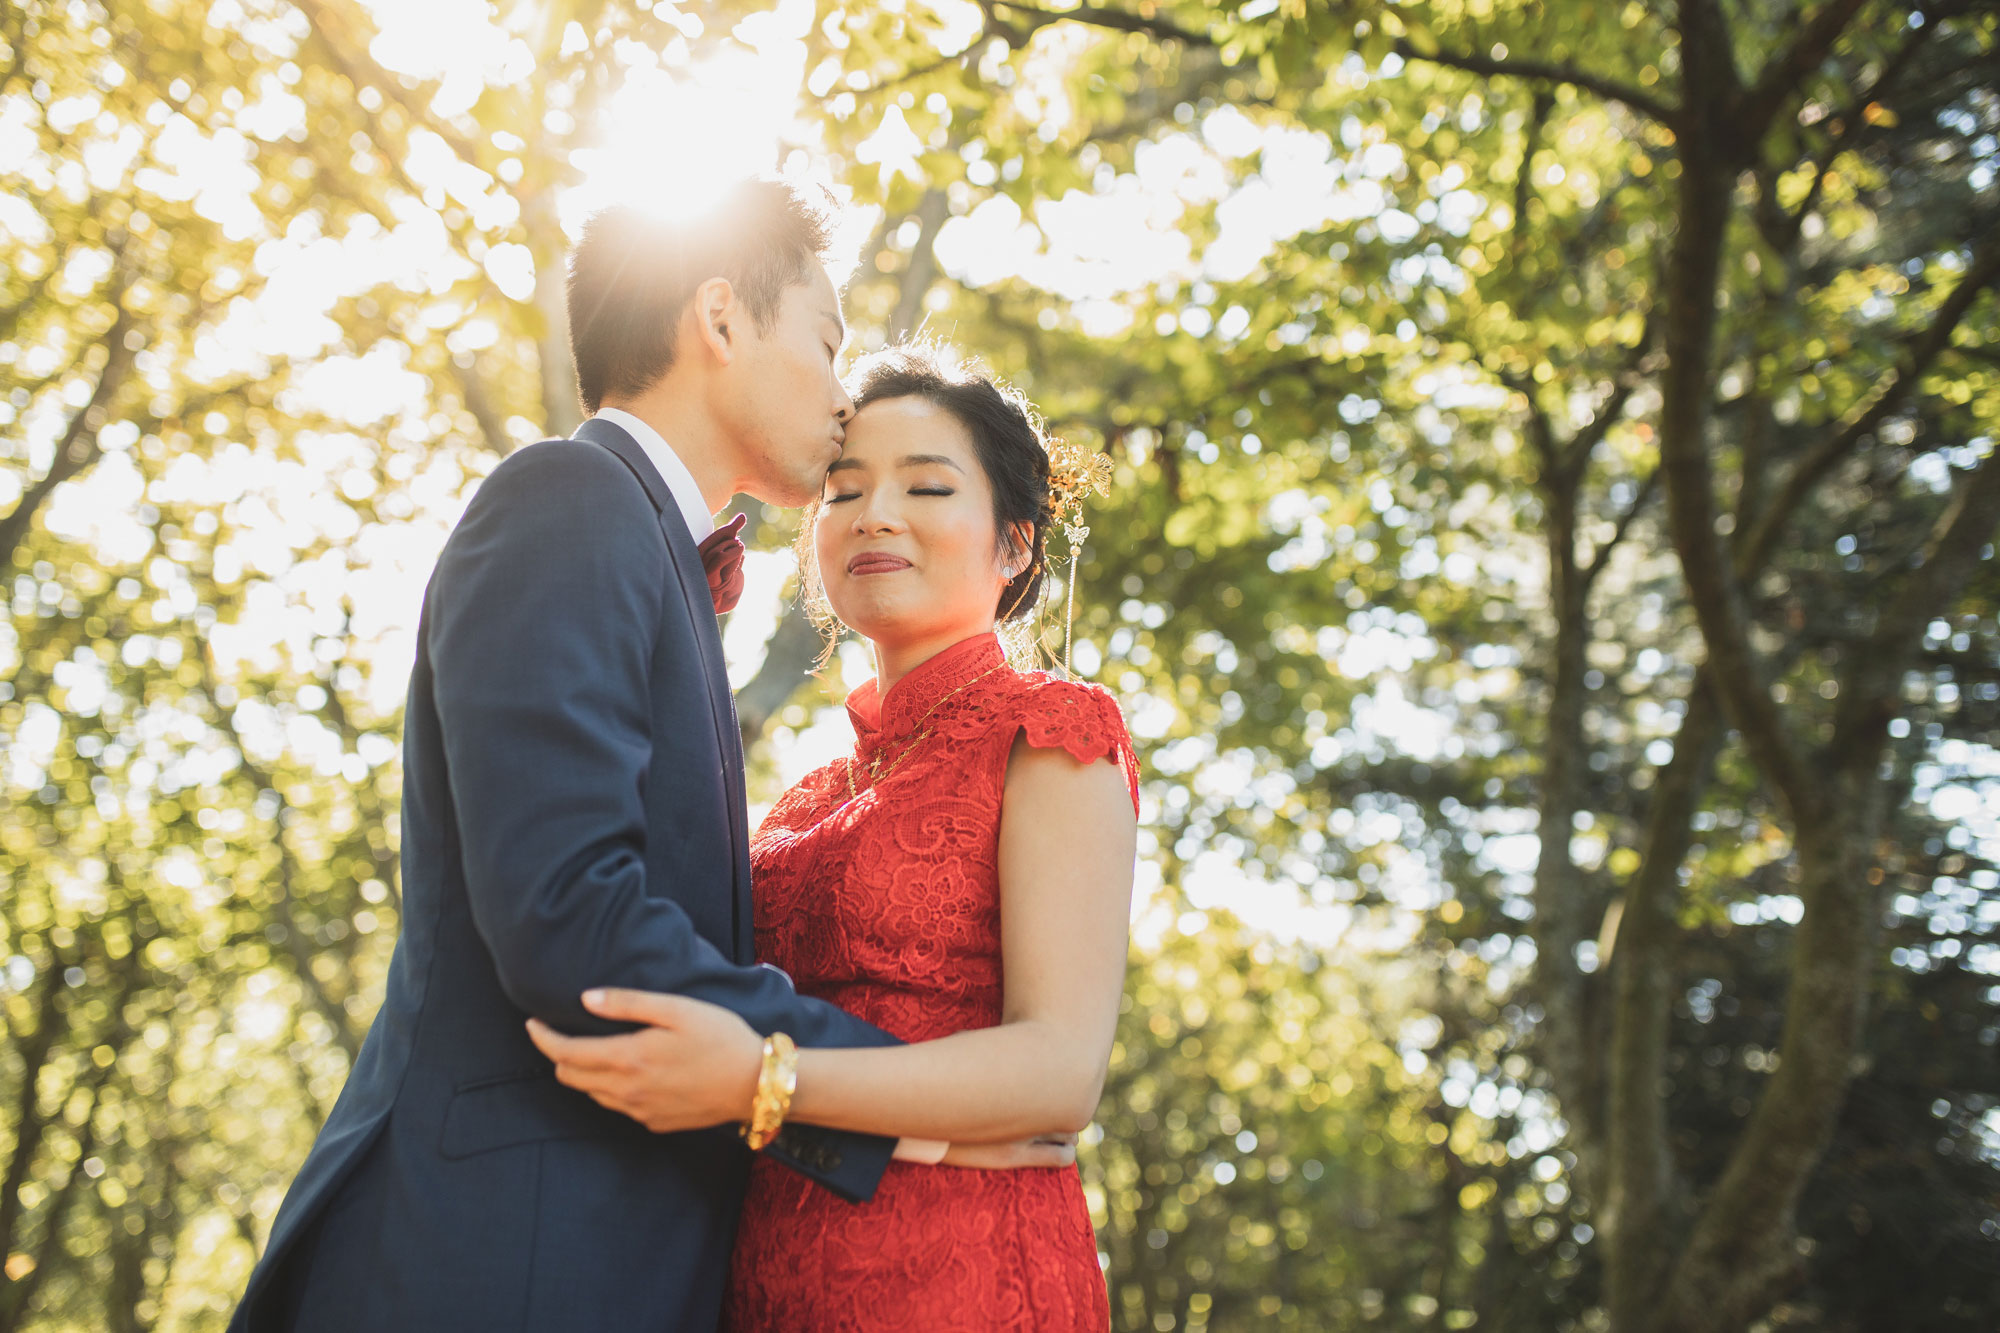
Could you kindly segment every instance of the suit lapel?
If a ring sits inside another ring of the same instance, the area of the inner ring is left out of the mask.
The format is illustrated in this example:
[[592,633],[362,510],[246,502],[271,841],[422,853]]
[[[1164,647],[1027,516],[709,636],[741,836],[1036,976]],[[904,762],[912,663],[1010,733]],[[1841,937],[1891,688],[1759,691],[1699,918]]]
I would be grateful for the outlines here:
[[638,478],[656,510],[679,588],[695,627],[695,638],[707,687],[709,711],[723,759],[725,794],[731,837],[734,872],[732,890],[733,945],[738,962],[749,962],[754,954],[748,857],[747,808],[740,733],[712,599],[698,549],[669,487],[635,440],[619,426],[593,418],[582,422],[573,437],[601,445],[617,455]]

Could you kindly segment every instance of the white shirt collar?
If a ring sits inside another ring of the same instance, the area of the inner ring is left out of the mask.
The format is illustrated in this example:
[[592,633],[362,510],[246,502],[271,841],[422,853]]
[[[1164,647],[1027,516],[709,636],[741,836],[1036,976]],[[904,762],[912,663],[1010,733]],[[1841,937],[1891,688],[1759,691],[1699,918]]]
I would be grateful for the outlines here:
[[595,416],[625,430],[641,448],[667,484],[685,521],[692,538],[698,543],[714,531],[713,519],[699,488],[686,466],[660,434],[644,421],[624,410],[606,407],[599,409]]

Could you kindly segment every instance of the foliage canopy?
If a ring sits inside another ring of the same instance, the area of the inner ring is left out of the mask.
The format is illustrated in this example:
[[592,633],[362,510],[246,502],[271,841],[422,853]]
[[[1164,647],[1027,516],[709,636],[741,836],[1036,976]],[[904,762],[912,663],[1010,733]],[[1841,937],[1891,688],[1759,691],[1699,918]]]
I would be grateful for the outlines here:
[[[628,85],[752,67],[798,105],[780,145],[847,186],[868,229],[846,302],[863,347],[923,326],[979,353],[1117,472],[1079,566],[1078,667],[1122,694],[1146,760],[1143,911],[1111,1084],[1086,1167],[1119,1328],[1985,1329],[2000,1319],[2000,997],[1995,417],[2000,417],[2000,117],[1993,4],[1241,3],[581,3],[482,3],[442,51],[357,0],[25,0],[0,15],[0,555],[10,607],[0,630],[0,1107],[0,1329],[217,1329],[369,1022],[397,927],[396,737],[416,591],[470,487],[512,447],[575,422],[558,299],[564,221]],[[771,579],[728,629],[764,796],[825,736],[811,630]],[[788,518],[757,513],[759,545],[782,552]]]

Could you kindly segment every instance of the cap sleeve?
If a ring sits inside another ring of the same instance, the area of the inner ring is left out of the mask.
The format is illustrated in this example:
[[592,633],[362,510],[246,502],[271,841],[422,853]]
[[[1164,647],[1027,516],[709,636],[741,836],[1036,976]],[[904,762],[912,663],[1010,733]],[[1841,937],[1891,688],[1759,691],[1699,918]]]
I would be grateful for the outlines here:
[[1116,700],[1103,686],[1050,678],[1025,691],[1019,699],[1018,733],[1031,747],[1063,749],[1080,763],[1089,764],[1108,757],[1119,765],[1137,814],[1139,808],[1137,759],[1130,735]]

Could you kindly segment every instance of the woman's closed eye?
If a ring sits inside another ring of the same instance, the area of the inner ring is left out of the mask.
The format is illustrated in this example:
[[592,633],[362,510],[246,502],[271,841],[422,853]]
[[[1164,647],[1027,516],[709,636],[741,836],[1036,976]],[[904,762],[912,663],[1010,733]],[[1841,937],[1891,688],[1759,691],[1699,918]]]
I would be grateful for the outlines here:
[[[955,488],[940,485],[911,487],[907,494],[934,497],[948,497],[956,494]],[[830,494],[822,498],[822,504],[832,504],[858,499],[861,493],[857,491]]]

